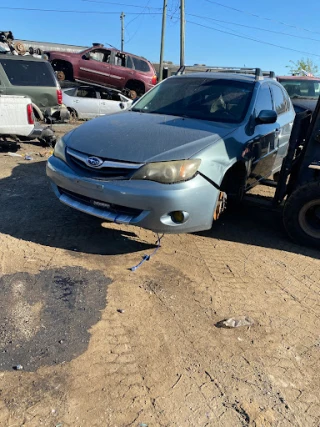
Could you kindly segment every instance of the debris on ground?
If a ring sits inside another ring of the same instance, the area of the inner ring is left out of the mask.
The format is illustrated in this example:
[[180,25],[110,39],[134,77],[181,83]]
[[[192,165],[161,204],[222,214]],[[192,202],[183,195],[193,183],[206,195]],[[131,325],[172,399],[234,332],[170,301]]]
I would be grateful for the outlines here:
[[122,314],[126,311],[122,309],[117,309],[117,312]]
[[34,159],[30,156],[29,155],[25,155],[24,159],[27,160],[31,161],[32,160]]
[[20,370],[18,371],[23,370],[23,366],[20,364],[17,365],[12,368],[15,370]]
[[254,325],[254,320],[251,318],[247,316],[238,316],[234,317],[217,322],[215,326],[219,328],[231,328],[246,327],[250,327]]

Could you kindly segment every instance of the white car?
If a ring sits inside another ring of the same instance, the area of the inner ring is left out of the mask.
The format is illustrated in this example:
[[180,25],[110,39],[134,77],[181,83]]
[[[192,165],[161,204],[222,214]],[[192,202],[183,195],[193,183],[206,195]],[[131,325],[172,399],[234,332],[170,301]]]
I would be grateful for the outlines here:
[[100,116],[116,113],[127,109],[132,105],[132,100],[126,97],[118,91],[112,89],[88,86],[79,86],[79,87],[63,89],[63,103],[74,117],[80,119],[91,119]]

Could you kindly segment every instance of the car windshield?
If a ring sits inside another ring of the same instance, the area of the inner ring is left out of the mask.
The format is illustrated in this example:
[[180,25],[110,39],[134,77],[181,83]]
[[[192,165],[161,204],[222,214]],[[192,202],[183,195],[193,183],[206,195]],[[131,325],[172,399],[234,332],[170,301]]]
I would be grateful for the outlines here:
[[285,88],[288,94],[292,99],[297,98],[315,98],[319,97],[320,93],[320,80],[291,79],[285,80],[280,79],[280,82]]
[[166,80],[149,92],[139,101],[134,106],[131,110],[146,113],[171,115],[218,122],[235,123],[240,123],[245,117],[251,99],[254,86],[253,82],[244,82],[225,79],[214,78],[184,77],[174,77]]

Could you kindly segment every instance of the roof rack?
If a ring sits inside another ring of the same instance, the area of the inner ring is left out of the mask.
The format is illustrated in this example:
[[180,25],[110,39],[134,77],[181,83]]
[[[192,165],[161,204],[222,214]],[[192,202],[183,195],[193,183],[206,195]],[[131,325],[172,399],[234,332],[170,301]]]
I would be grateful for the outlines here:
[[263,71],[259,68],[250,68],[228,67],[222,67],[214,66],[210,67],[204,66],[180,66],[176,74],[177,75],[181,75],[186,73],[186,69],[190,72],[197,72],[201,71],[210,72],[218,72],[231,73],[244,74],[255,75],[255,80],[262,80],[265,76],[270,78],[275,79],[275,72],[271,71]]

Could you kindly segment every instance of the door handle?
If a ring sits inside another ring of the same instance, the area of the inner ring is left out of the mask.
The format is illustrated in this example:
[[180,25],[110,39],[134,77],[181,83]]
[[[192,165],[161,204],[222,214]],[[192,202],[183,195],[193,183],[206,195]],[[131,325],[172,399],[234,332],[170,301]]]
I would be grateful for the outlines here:
[[0,89],[0,93],[4,93],[4,90]]
[[79,103],[79,100],[74,100],[75,103]]

